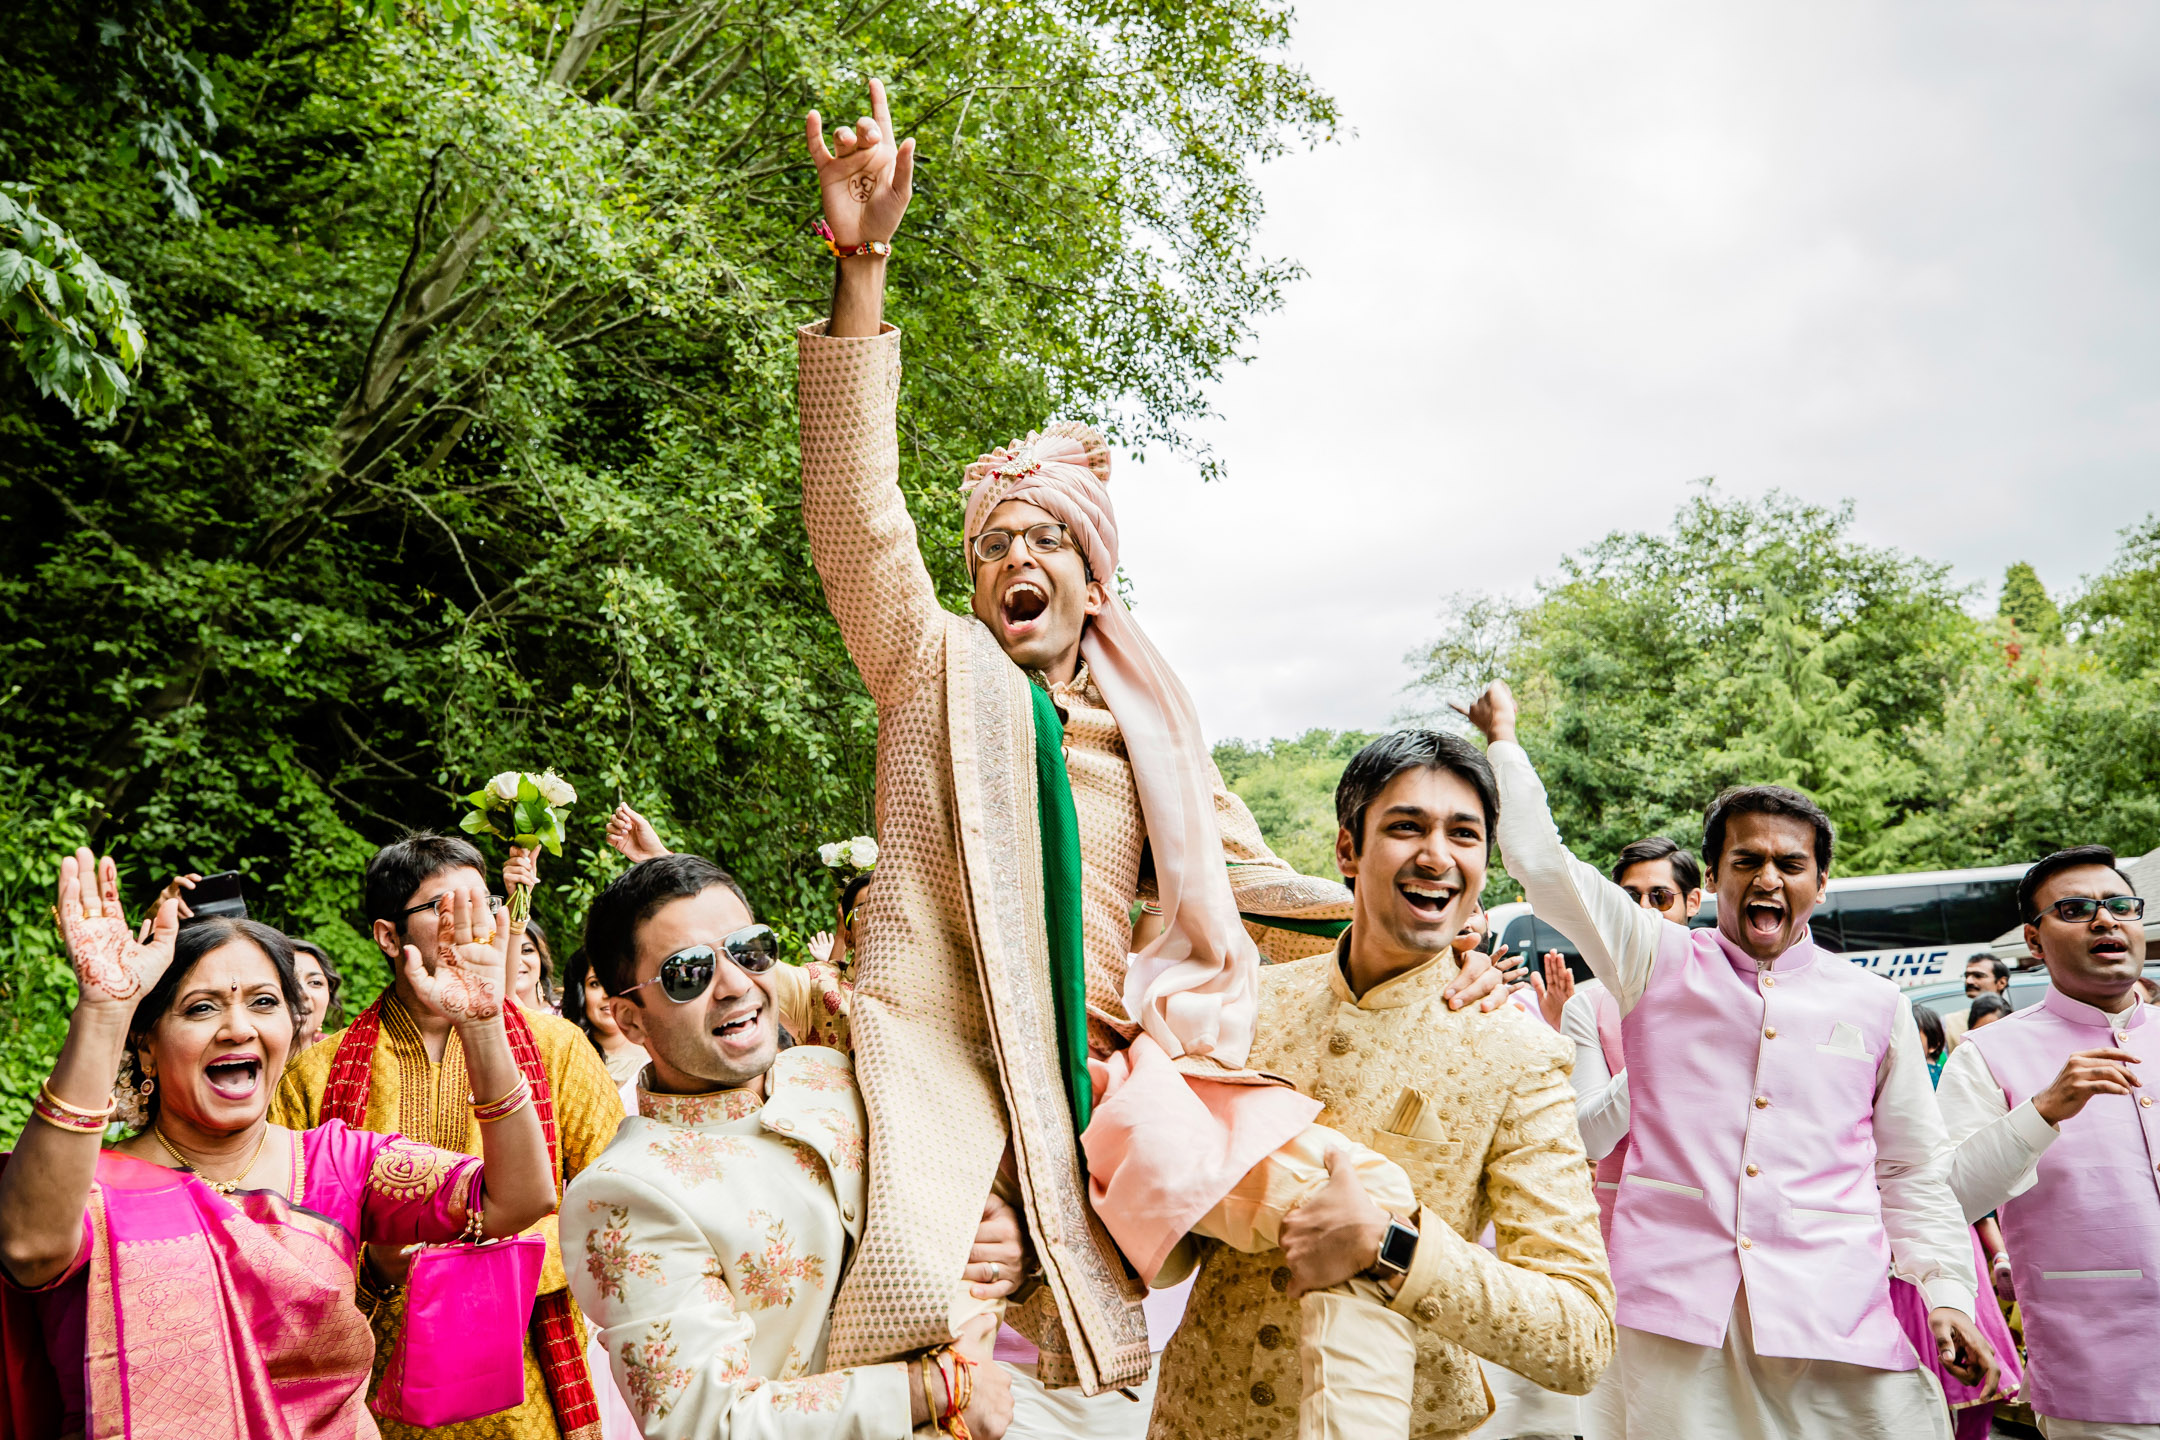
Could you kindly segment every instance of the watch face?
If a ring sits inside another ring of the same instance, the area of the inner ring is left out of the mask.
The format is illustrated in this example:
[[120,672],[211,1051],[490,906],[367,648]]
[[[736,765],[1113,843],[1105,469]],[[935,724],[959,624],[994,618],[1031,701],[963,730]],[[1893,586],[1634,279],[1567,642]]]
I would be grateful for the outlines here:
[[1418,1236],[1416,1231],[1395,1221],[1390,1226],[1384,1238],[1380,1253],[1381,1262],[1392,1270],[1405,1271],[1409,1268],[1417,1244]]

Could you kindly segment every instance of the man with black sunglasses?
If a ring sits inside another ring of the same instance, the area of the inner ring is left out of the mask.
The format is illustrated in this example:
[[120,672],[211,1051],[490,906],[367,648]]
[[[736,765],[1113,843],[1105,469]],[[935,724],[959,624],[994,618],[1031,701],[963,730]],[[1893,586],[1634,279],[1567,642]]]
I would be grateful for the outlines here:
[[1950,1180],[1969,1221],[1998,1212],[2029,1354],[2027,1396],[2050,1440],[2160,1440],[2160,1370],[2150,1364],[2151,1337],[2160,1329],[2160,1111],[2143,1081],[2141,1060],[2160,1051],[2160,1036],[2139,985],[2146,949],[2144,907],[2107,847],[2085,846],[2054,853],[2035,864],[2020,881],[2019,900],[2027,948],[2048,970],[2050,985],[2041,1001],[1966,1036],[1946,1063],[1937,1094],[1955,1150]]
[[[898,1362],[826,1370],[830,1304],[861,1235],[867,1201],[865,1113],[848,1054],[833,1047],[792,1043],[823,996],[797,966],[779,964],[774,932],[757,922],[738,883],[713,862],[675,853],[643,862],[606,887],[589,910],[584,946],[623,1033],[651,1056],[639,1082],[637,1108],[601,1157],[571,1182],[562,1205],[564,1252],[580,1306],[597,1324],[618,1384],[647,1440],[725,1440],[730,1434],[902,1438],[936,1418],[964,1418],[968,1434],[998,1440],[1012,1408],[1004,1371],[963,1361],[947,1346]],[[1002,1300],[1026,1274],[1025,1246],[1013,1208],[994,1197],[981,1216],[965,1273],[978,1300]]]

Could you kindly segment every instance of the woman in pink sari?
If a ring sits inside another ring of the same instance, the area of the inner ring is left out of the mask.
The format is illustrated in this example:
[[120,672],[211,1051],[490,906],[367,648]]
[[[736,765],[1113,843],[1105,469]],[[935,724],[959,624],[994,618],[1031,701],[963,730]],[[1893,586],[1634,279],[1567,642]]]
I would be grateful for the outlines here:
[[[57,908],[81,989],[65,1044],[0,1179],[0,1266],[8,1283],[0,1309],[0,1437],[212,1435],[261,1440],[345,1440],[379,1433],[364,1403],[375,1348],[367,1317],[355,1306],[353,1268],[362,1244],[399,1246],[516,1234],[555,1207],[546,1146],[501,1020],[510,932],[495,923],[481,890],[445,896],[441,947],[432,975],[409,948],[403,963],[417,993],[455,1020],[475,1093],[485,1097],[480,1160],[333,1122],[302,1133],[266,1124],[266,1112],[306,1009],[287,942],[273,929],[246,921],[208,920],[178,932],[175,901],[161,903],[145,944],[134,940],[120,914],[114,865],[82,851],[62,864]],[[116,1111],[116,1073],[140,1118],[132,1137],[105,1151],[100,1139]]]

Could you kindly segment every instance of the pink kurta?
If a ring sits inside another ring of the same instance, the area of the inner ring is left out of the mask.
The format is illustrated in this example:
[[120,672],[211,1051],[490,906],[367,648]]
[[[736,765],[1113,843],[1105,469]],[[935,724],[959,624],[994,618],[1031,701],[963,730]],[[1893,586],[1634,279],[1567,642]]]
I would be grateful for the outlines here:
[[270,1189],[223,1196],[194,1176],[109,1152],[100,1157],[78,1255],[66,1274],[38,1292],[51,1337],[73,1337],[84,1347],[77,1355],[51,1353],[64,1411],[93,1438],[194,1434],[264,1440],[359,1440],[379,1433],[364,1403],[374,1352],[372,1329],[355,1303],[354,1267],[363,1243],[399,1246],[456,1239],[481,1181],[481,1162],[391,1135],[354,1131],[335,1121],[296,1135],[290,1200]]
[[[2020,1307],[2030,1366],[2027,1397],[2037,1413],[2052,1419],[2148,1425],[2160,1423],[2160,1368],[2151,1363],[2153,1339],[2160,1331],[2160,1113],[2150,1077],[2138,1096],[2098,1095],[2058,1127],[2059,1135],[2035,1164],[2035,1184],[2001,1203],[1999,1215]],[[2160,1059],[2150,1007],[2141,1004],[2113,1017],[2050,987],[2042,1002],[1968,1034],[1962,1044],[1975,1047],[2013,1110],[2052,1083],[2071,1053],[2119,1047],[2148,1061]],[[2160,1065],[2140,1066],[2149,1078]]]
[[1889,1305],[1891,1255],[1876,1180],[1873,1117],[1876,1080],[1899,1008],[1895,987],[1802,940],[1765,971],[1717,932],[1664,925],[1650,985],[1621,1023],[1631,1100],[1630,1146],[1612,1223],[1611,1252],[1622,1325],[1705,1347],[1719,1347],[1743,1283],[1758,1355],[1836,1361],[1894,1371],[1912,1370],[1917,1361]]

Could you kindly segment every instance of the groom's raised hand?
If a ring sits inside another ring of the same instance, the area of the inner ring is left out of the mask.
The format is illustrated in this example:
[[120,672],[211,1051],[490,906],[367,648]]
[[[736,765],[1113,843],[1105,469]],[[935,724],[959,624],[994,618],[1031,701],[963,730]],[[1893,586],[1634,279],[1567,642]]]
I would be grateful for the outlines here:
[[[842,251],[889,240],[897,230],[911,196],[915,147],[912,138],[897,145],[882,82],[868,82],[873,114],[835,131],[833,149],[826,146],[820,114],[814,110],[806,116],[806,143],[818,173],[824,217],[833,244]],[[861,253],[839,259],[831,322],[826,333],[832,337],[869,337],[881,333],[885,256]]]

